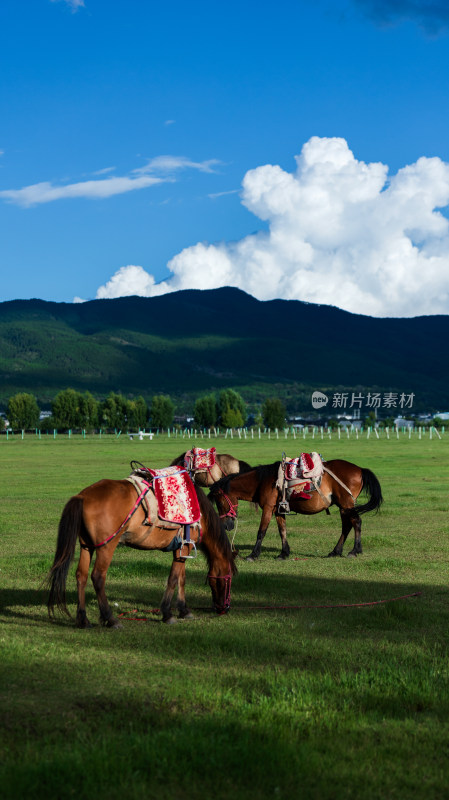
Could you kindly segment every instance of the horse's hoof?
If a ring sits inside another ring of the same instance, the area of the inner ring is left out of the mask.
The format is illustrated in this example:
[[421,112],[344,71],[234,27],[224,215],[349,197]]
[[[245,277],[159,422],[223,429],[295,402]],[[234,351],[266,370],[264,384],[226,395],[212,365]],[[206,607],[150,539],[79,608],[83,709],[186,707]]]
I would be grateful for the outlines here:
[[256,558],[250,555],[251,556],[247,556],[245,560],[249,562],[255,562]]
[[332,551],[327,556],[327,558],[340,557],[342,556],[342,554]]
[[355,558],[357,557],[357,553],[352,552],[348,553],[347,559],[348,558]]
[[92,627],[92,626],[87,617],[85,610],[78,610],[76,617],[75,622],[76,627],[80,629],[86,629]]
[[276,558],[276,560],[287,560],[289,556],[286,554],[280,553]]
[[162,620],[165,624],[171,625],[177,623],[177,619],[173,616],[171,616],[167,618]]
[[189,611],[188,613],[182,614],[179,615],[179,618],[182,619],[190,620],[195,618],[192,612]]
[[79,629],[88,629],[93,627],[91,623],[87,620],[84,620],[80,621],[76,621],[76,627]]

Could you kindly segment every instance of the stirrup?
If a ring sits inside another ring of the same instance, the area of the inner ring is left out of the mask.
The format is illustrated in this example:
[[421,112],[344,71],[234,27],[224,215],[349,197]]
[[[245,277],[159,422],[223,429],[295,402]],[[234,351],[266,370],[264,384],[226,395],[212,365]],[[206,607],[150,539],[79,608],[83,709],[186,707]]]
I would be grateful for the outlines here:
[[[195,559],[197,556],[197,549],[195,543],[191,540],[188,541],[184,539],[181,543],[180,548],[180,557],[183,558]],[[182,555],[182,549],[184,545],[188,545],[186,546],[192,545],[193,547],[193,555],[190,555],[190,554],[186,556]]]
[[281,513],[286,514],[290,514],[290,507],[288,501],[284,500],[285,501],[280,501],[278,505],[278,512]]

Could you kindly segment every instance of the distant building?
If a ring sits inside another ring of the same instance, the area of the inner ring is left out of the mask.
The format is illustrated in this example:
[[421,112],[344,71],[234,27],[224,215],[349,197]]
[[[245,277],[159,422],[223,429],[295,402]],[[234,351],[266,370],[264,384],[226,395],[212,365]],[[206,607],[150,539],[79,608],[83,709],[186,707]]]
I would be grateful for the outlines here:
[[414,421],[412,420],[405,419],[401,417],[397,417],[394,421],[394,426],[401,428],[413,429],[414,427]]
[[449,412],[439,412],[433,415],[433,419],[435,419],[437,418],[443,421],[448,421],[449,419]]

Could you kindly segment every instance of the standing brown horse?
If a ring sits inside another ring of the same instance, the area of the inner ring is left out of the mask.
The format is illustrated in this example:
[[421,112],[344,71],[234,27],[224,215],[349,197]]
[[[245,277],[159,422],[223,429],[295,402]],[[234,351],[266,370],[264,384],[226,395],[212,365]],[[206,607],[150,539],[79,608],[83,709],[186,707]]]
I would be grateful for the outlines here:
[[[215,454],[215,462],[212,466],[193,470],[192,478],[197,485],[204,488],[212,486],[215,482],[222,478],[238,473],[244,473],[253,469],[247,462],[240,460],[228,454]],[[185,452],[172,461],[170,465],[184,465],[187,453]]]
[[114,628],[122,627],[113,615],[105,593],[106,574],[119,541],[133,548],[147,550],[173,550],[173,560],[161,606],[163,622],[175,622],[171,609],[172,598],[177,585],[177,606],[180,619],[193,617],[185,600],[185,562],[195,543],[204,553],[208,563],[208,579],[216,612],[220,614],[229,611],[231,580],[236,571],[230,544],[224,528],[208,498],[200,488],[194,487],[200,506],[200,526],[191,526],[190,543],[183,542],[179,534],[181,526],[156,519],[151,525],[144,524],[147,516],[134,487],[128,480],[102,480],[89,486],[70,499],[63,510],[60,522],[54,563],[47,577],[47,584],[50,590],[48,605],[50,617],[54,614],[55,606],[68,615],[65,591],[69,567],[74,557],[76,541],[81,543],[80,557],[76,575],[78,594],[76,625],[81,628],[90,627],[85,608],[85,589],[92,557],[95,552],[95,561],[91,577],[97,597],[102,625]]
[[[328,509],[330,505],[336,505],[340,511],[342,530],[340,538],[328,557],[343,556],[343,546],[350,531],[354,529],[354,546],[348,555],[353,557],[362,553],[360,515],[369,511],[378,510],[383,500],[379,481],[369,469],[363,468],[344,460],[333,460],[323,463],[325,470],[319,491],[312,491],[310,499],[300,498],[291,498],[289,502],[291,511],[307,515],[315,514]],[[255,503],[263,510],[255,545],[247,560],[253,561],[260,556],[262,542],[273,514],[275,515],[282,544],[282,548],[278,558],[285,559],[291,554],[286,533],[285,513],[278,507],[282,494],[277,484],[281,461],[272,464],[259,466],[244,474],[221,479],[211,487],[209,497],[217,506],[220,516],[225,519],[227,530],[233,530],[239,499]],[[356,505],[355,501],[363,490],[367,491],[368,499],[364,505]],[[327,467],[334,476],[327,472]]]

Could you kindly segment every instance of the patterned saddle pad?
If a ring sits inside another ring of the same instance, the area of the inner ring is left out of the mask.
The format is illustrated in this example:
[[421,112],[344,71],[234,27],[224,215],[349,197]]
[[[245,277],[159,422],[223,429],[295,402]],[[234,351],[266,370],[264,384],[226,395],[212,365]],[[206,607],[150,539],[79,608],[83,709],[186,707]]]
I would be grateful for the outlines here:
[[191,471],[200,471],[210,469],[214,466],[216,460],[215,456],[216,448],[214,447],[207,449],[202,449],[198,447],[194,447],[185,454],[184,463],[185,468]]
[[176,465],[156,470],[148,469],[149,474],[153,477],[152,486],[158,505],[159,517],[165,521],[186,525],[193,524],[199,521],[201,513],[193,482],[185,470]]
[[286,460],[284,467],[284,473],[287,481],[298,479],[313,480],[317,480],[323,475],[323,469],[322,460],[319,454],[315,453],[302,453],[299,457],[290,460]]

